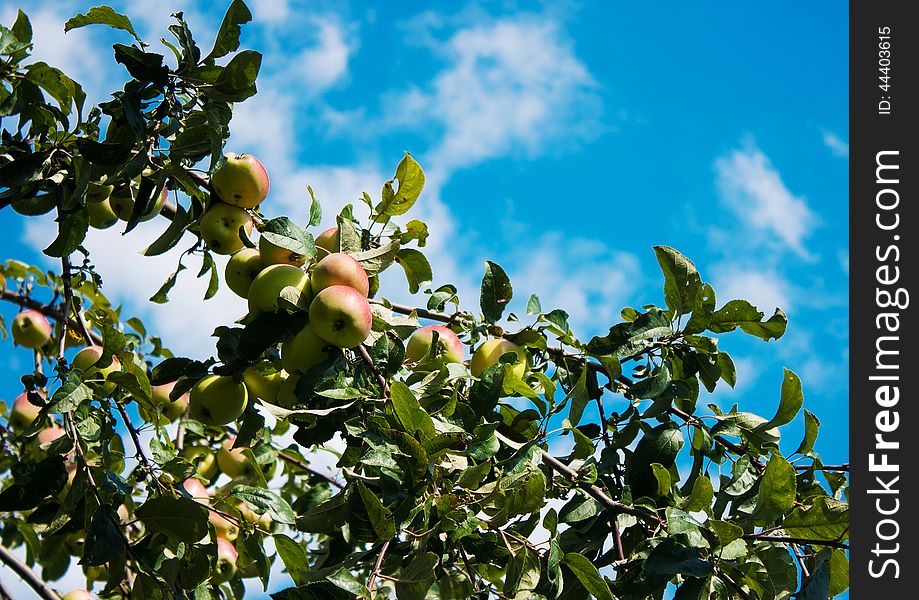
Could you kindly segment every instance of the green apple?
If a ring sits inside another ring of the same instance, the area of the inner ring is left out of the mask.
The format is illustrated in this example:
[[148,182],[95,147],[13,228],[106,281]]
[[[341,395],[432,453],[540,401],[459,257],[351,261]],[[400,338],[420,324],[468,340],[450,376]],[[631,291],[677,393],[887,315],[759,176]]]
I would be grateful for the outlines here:
[[75,589],[70,591],[63,596],[61,600],[94,600],[92,594],[86,590],[80,589]]
[[118,216],[112,207],[109,199],[107,198],[99,202],[91,203],[86,204],[89,219],[90,226],[96,229],[106,229],[118,222]]
[[306,256],[281,247],[269,241],[265,236],[259,237],[258,246],[259,252],[265,264],[287,264],[300,267],[306,262]]
[[209,503],[211,496],[209,492],[201,482],[193,477],[189,477],[183,481],[182,486],[191,498],[200,502]]
[[265,265],[261,258],[259,250],[252,248],[243,248],[233,254],[226,265],[225,274],[225,281],[227,285],[234,293],[243,298],[247,298],[251,284],[259,273],[264,269]]
[[243,248],[244,243],[240,234],[240,229],[244,230],[246,235],[250,235],[253,225],[252,219],[247,211],[241,208],[218,202],[212,204],[202,217],[199,224],[200,233],[209,250],[217,254],[230,255]]
[[518,358],[513,364],[513,371],[521,380],[527,371],[528,359],[526,352],[523,348],[504,338],[488,339],[477,348],[470,363],[470,370],[474,376],[478,376],[487,368],[499,362],[500,358],[505,354],[513,352]]
[[77,472],[77,467],[75,463],[71,462],[67,462],[65,466],[67,474],[67,480],[62,490],[58,493],[57,498],[60,503],[63,503],[72,487],[73,481]]
[[74,532],[63,537],[63,548],[72,556],[81,557],[83,554],[85,543],[85,534],[82,532]]
[[233,479],[247,477],[251,475],[251,467],[249,461],[243,453],[245,448],[232,449],[235,442],[236,437],[230,437],[224,441],[217,453],[217,461],[221,471],[229,477]]
[[329,254],[334,253],[339,251],[340,242],[339,235],[339,228],[336,226],[323,231],[320,235],[315,238],[315,244],[317,248],[322,248]]
[[102,182],[90,182],[87,186],[85,198],[87,204],[97,204],[108,200],[114,189],[113,185],[101,183]]
[[212,482],[215,479],[219,472],[215,454],[209,447],[202,445],[191,445],[184,447],[182,453],[183,457],[196,466],[196,471],[199,476],[208,482]]
[[369,304],[365,295],[349,286],[335,285],[321,290],[313,299],[309,308],[309,322],[313,329],[321,338],[334,345],[343,348],[352,348],[362,343],[370,334],[372,323],[372,315]]
[[296,393],[297,384],[301,376],[296,373],[290,373],[280,386],[277,397],[277,405],[283,408],[289,409],[294,409],[299,404]]
[[32,309],[19,312],[14,319],[10,327],[13,340],[17,344],[26,348],[37,349],[42,347],[50,341],[52,332],[51,325],[45,316],[41,313]]
[[434,331],[438,333],[438,348],[437,353],[438,357],[431,366],[437,368],[446,363],[462,363],[464,359],[464,348],[458,336],[448,327],[440,325],[431,325],[416,330],[407,343],[405,355],[407,361],[416,364],[423,360],[429,354],[433,340]]
[[332,253],[320,260],[311,272],[311,288],[314,295],[327,288],[338,285],[342,285],[352,287],[366,297],[369,292],[369,280],[366,272],[359,262],[349,255],[344,253]]
[[[23,392],[14,400],[9,417],[9,422],[14,431],[22,432],[32,424],[41,412],[41,408],[31,403],[28,398],[28,392]],[[46,401],[47,398],[44,392],[38,391],[33,392]]]
[[210,183],[217,195],[223,202],[247,209],[255,208],[267,197],[270,187],[270,180],[266,170],[259,160],[250,154],[237,155],[232,153],[225,153],[226,161],[219,165],[211,176]]
[[243,372],[243,379],[248,391],[249,397],[260,399],[270,404],[276,404],[278,392],[283,382],[287,377],[287,373],[283,371],[276,372],[268,374],[261,373],[254,368],[250,368]]
[[248,397],[246,386],[228,376],[208,375],[201,379],[189,392],[189,408],[191,416],[205,425],[220,426],[226,425],[242,415],[247,405]]
[[311,297],[310,286],[310,276],[300,268],[289,265],[279,265],[270,265],[260,272],[253,281],[249,291],[248,299],[250,312],[254,313],[278,311],[278,300],[283,289],[287,287],[295,288],[305,295],[307,303]]
[[[137,187],[134,184],[118,189],[112,192],[108,200],[111,208],[118,217],[124,221],[129,221],[133,212],[135,204],[135,196],[137,192]],[[162,209],[168,198],[168,188],[164,186],[152,207],[144,214],[140,218],[141,222],[150,220],[156,217]]]
[[209,511],[209,520],[214,526],[218,539],[222,539],[231,542],[235,541],[239,533],[239,526],[234,522],[213,511]]
[[108,569],[104,564],[99,566],[89,566],[84,568],[85,575],[88,582],[94,582],[98,581],[105,582],[108,578]]
[[[86,379],[106,380],[111,373],[120,371],[120,362],[117,356],[112,356],[112,362],[106,367],[101,369],[94,366],[102,356],[103,352],[103,348],[97,345],[93,345],[82,349],[73,357],[72,364],[75,369],[81,372]],[[107,382],[102,385],[102,389],[105,394],[111,394],[115,389],[115,382]]]
[[160,405],[163,407],[162,414],[170,421],[174,421],[182,416],[185,412],[188,405],[188,392],[182,395],[174,401],[170,399],[170,395],[177,382],[173,382],[152,387],[152,402],[154,406]]
[[307,324],[295,335],[281,344],[281,364],[288,373],[304,373],[314,366],[328,359],[330,355],[326,350],[330,344],[318,336],[311,326]]
[[236,563],[238,558],[238,554],[234,546],[229,542],[223,539],[218,538],[217,543],[217,560],[216,567],[211,577],[211,581],[219,585],[230,581],[236,573],[237,568]]

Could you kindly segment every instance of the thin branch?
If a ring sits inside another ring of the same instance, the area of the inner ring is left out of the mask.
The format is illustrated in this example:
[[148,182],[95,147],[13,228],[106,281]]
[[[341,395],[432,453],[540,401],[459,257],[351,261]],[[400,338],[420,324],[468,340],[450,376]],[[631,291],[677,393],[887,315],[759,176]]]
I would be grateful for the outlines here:
[[384,542],[380,550],[372,571],[367,581],[366,587],[371,594],[376,586],[376,581],[381,575],[381,568],[387,551],[392,540],[390,539]]
[[757,534],[747,534],[742,538],[759,541],[768,541],[791,544],[808,545],[814,545],[830,547],[840,549],[849,549],[849,544],[834,540],[825,540],[806,538],[801,538],[785,536],[777,536]]
[[743,600],[753,600],[753,598],[738,584],[728,575],[722,571],[718,571],[718,576],[725,581],[728,585],[734,589]]
[[278,454],[281,459],[303,470],[312,475],[319,477],[323,479],[332,485],[340,489],[345,486],[330,475],[319,471],[313,468],[307,464],[293,457],[287,455],[281,450],[279,450]]
[[808,466],[802,465],[795,465],[794,468],[799,471],[806,471],[812,468],[818,471],[847,472],[850,470],[849,463],[844,463],[839,465],[828,465],[818,466],[812,465]]
[[452,314],[448,314],[410,306],[401,304],[386,302],[374,299],[369,299],[370,303],[386,307],[399,314],[410,315],[414,313],[420,318],[447,323],[452,323],[464,318],[463,313],[457,312]]
[[357,348],[362,359],[370,368],[376,377],[378,382],[381,386],[386,398],[390,395],[389,387],[386,379],[382,374],[374,363],[368,352],[364,346],[361,343]]
[[[35,310],[59,322],[63,323],[65,319],[63,312],[54,307],[34,300],[28,297],[9,290],[0,290],[0,300],[6,301]],[[102,345],[103,341],[100,335],[93,332],[89,332],[93,345]],[[79,327],[77,321],[73,319],[67,319],[70,327]]]
[[24,564],[14,555],[2,545],[0,545],[0,560],[5,564],[34,590],[38,596],[44,600],[60,600],[58,595],[41,581],[29,567]]
[[119,401],[113,401],[124,422],[131,438],[136,451],[135,455],[141,464],[143,469],[148,473],[152,480],[160,486],[163,485],[156,476],[155,472],[144,452],[140,442],[137,430],[134,426],[124,406]]

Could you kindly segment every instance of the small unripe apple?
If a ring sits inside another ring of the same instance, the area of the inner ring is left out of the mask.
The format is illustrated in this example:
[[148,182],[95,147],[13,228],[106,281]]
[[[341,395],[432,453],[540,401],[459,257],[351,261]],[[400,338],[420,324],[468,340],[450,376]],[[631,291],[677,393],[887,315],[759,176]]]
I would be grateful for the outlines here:
[[329,254],[334,253],[339,251],[340,242],[339,235],[339,228],[336,226],[323,231],[320,235],[315,238],[315,244],[317,248],[322,248]]
[[211,580],[213,583],[220,584],[230,581],[236,573],[238,554],[234,546],[229,542],[223,539],[218,538],[217,543],[217,562],[215,570],[212,575]]
[[63,596],[61,600],[94,600],[93,596],[88,591],[81,589],[75,589],[70,591]]
[[159,405],[163,407],[162,414],[170,421],[174,421],[183,415],[188,405],[188,392],[182,395],[174,401],[170,399],[170,395],[177,382],[172,382],[152,387],[152,402],[154,406]]
[[311,272],[311,288],[314,295],[331,286],[342,285],[352,287],[366,297],[369,292],[369,280],[365,270],[357,260],[345,253],[332,253],[320,260]]
[[99,566],[91,566],[85,567],[84,572],[88,582],[105,581],[108,579],[108,569],[104,564]]
[[182,486],[189,495],[192,498],[201,502],[210,503],[210,494],[203,484],[200,481],[193,477],[189,477],[182,482]]
[[[12,406],[9,418],[9,422],[14,431],[22,432],[31,425],[40,414],[41,408],[31,403],[28,398],[28,392],[22,392],[15,400]],[[47,400],[45,393],[40,391],[33,392],[44,400]]]
[[222,203],[214,203],[201,218],[199,227],[200,233],[209,250],[217,254],[230,255],[244,247],[244,243],[240,234],[240,229],[244,230],[247,236],[251,233],[253,225],[252,219],[248,212],[241,208]]
[[200,380],[189,392],[189,408],[191,416],[205,425],[222,426],[232,422],[243,414],[248,401],[247,389],[242,382],[238,382],[228,376],[208,375]]
[[250,312],[254,314],[261,312],[270,312],[278,310],[278,302],[282,290],[286,287],[294,287],[309,300],[311,295],[310,290],[310,276],[300,268],[289,265],[278,265],[268,266],[257,275],[250,288],[248,298]]
[[[120,362],[117,356],[112,356],[112,362],[106,367],[101,369],[94,366],[99,360],[104,352],[103,347],[97,345],[93,345],[82,349],[73,357],[72,364],[75,369],[83,373],[83,376],[88,379],[106,380],[111,373],[120,371]],[[103,392],[110,395],[115,389],[115,382],[107,382],[102,385]]]
[[438,349],[437,354],[440,358],[436,360],[433,366],[438,367],[446,363],[462,363],[464,358],[464,348],[457,334],[447,327],[440,325],[431,325],[416,330],[408,341],[405,354],[406,360],[412,363],[419,363],[430,353],[434,332],[438,333]]
[[83,555],[85,543],[85,535],[81,532],[74,532],[63,537],[63,546],[70,556],[80,557]]
[[243,380],[247,388],[248,392],[250,398],[258,398],[270,404],[276,404],[278,391],[287,375],[284,371],[282,371],[266,374],[261,373],[254,368],[250,368],[243,372]]
[[[112,210],[116,213],[121,220],[125,221],[129,221],[133,212],[136,201],[134,196],[137,194],[137,186],[133,185],[113,191],[108,200]],[[154,218],[160,213],[168,198],[168,188],[164,186],[152,207],[139,218],[141,222],[148,221]]]
[[290,409],[294,409],[298,404],[298,400],[296,394],[296,388],[301,375],[295,373],[290,373],[280,386],[277,397],[277,405],[283,408]]
[[253,208],[260,204],[268,195],[270,188],[270,180],[266,170],[259,160],[250,154],[237,155],[232,153],[225,153],[226,161],[219,166],[211,176],[210,183],[219,198],[225,203],[244,208]]
[[326,350],[330,343],[318,336],[310,325],[307,324],[295,335],[281,344],[281,364],[288,373],[304,373],[312,367],[328,359],[330,355]]
[[221,471],[232,479],[248,477],[252,474],[252,468],[247,458],[243,453],[244,448],[233,449],[236,437],[230,437],[224,441],[217,453],[217,461]]
[[504,338],[494,338],[486,341],[477,348],[470,363],[470,371],[474,376],[478,376],[487,368],[499,362],[500,358],[505,354],[513,352],[518,358],[513,364],[512,368],[517,377],[522,379],[526,372],[528,360],[526,352],[523,348]]
[[209,511],[209,520],[213,525],[218,539],[223,539],[227,541],[232,542],[236,540],[239,533],[239,526],[234,522],[213,511]]
[[243,298],[248,298],[249,289],[256,276],[264,269],[265,265],[261,258],[259,250],[252,248],[243,248],[233,254],[226,265],[225,274],[225,281],[227,285],[234,293]]
[[90,182],[87,186],[85,196],[86,204],[96,204],[108,200],[114,189],[113,185],[101,183],[102,182]]
[[281,247],[271,242],[264,236],[259,238],[258,247],[262,259],[265,264],[287,264],[300,267],[306,262],[306,256]]
[[17,314],[12,323],[10,328],[12,337],[15,343],[26,348],[37,349],[42,347],[50,341],[52,331],[50,323],[42,313],[34,310],[26,310]]
[[118,216],[113,209],[109,199],[105,198],[104,200],[94,203],[88,203],[86,207],[88,213],[90,226],[100,230],[109,228],[119,221]]
[[335,285],[321,290],[313,299],[309,308],[309,322],[313,329],[321,338],[334,345],[343,348],[352,348],[362,343],[370,333],[372,325],[372,315],[369,304],[365,295],[349,286]]
[[199,476],[210,483],[215,479],[219,472],[215,454],[209,447],[201,445],[191,445],[184,448],[182,452],[183,457],[192,463],[196,465],[196,471]]

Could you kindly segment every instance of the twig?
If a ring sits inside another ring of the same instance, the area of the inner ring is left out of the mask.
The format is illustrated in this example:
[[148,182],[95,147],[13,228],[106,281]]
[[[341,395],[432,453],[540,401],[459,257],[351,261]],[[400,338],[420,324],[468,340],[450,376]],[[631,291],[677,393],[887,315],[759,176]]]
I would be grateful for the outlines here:
[[35,574],[35,573],[24,564],[14,555],[2,545],[0,545],[0,559],[5,564],[34,590],[39,597],[45,600],[60,600],[57,594],[43,583]]
[[323,479],[332,485],[340,489],[344,486],[338,481],[328,474],[321,472],[311,467],[307,464],[293,457],[286,455],[283,451],[279,450],[278,455],[285,461],[302,469],[312,475],[314,475]]
[[381,548],[371,573],[368,579],[366,586],[369,592],[372,593],[376,586],[376,581],[381,574],[382,564],[392,539],[389,539],[384,542]]
[[812,468],[818,471],[848,472],[850,471],[849,463],[844,463],[839,465],[827,465],[819,466],[812,465],[808,466],[802,465],[795,465],[794,468],[799,471],[806,471]]
[[811,545],[816,545],[830,547],[840,549],[848,549],[849,545],[843,542],[832,540],[824,540],[805,538],[801,538],[785,536],[777,536],[757,534],[747,534],[742,538],[759,541],[770,541],[790,544]]
[[386,397],[390,396],[390,391],[386,379],[378,369],[364,346],[361,343],[357,348],[362,359],[370,368],[376,377],[378,382],[381,386]]
[[464,318],[462,313],[458,312],[449,314],[433,311],[427,309],[412,307],[407,305],[385,302],[374,299],[369,299],[370,303],[388,308],[394,312],[406,315],[414,313],[420,318],[447,323],[453,323],[460,319]]
[[743,600],[753,600],[753,598],[745,591],[728,575],[722,571],[718,571],[718,576],[724,580],[731,587],[738,593]]
[[798,544],[792,544],[792,549],[801,569],[804,578],[809,578],[810,576],[809,570],[807,568],[805,563],[805,559],[802,553]]
[[124,422],[131,438],[136,451],[135,455],[142,467],[156,484],[162,488],[162,484],[157,477],[153,468],[146,456],[142,448],[137,431],[132,422],[126,410],[122,404],[117,401],[113,401]]

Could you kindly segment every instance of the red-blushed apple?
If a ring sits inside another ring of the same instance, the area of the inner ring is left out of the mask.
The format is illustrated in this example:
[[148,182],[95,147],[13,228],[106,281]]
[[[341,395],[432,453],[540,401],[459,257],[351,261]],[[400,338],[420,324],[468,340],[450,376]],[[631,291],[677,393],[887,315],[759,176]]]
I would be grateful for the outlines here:
[[233,153],[225,153],[226,161],[219,165],[210,178],[210,183],[219,198],[225,203],[247,209],[256,208],[267,196],[270,189],[270,181],[267,171],[258,159],[250,154],[237,155]]
[[215,454],[209,447],[202,445],[190,445],[183,448],[182,453],[183,457],[191,463],[196,465],[196,471],[198,475],[209,483],[215,479],[219,472]]
[[247,298],[251,284],[259,273],[264,269],[265,265],[258,250],[254,248],[243,248],[232,255],[225,268],[225,281],[228,287],[237,295],[243,298]]
[[201,379],[189,392],[189,408],[191,416],[205,425],[220,426],[227,425],[242,415],[248,402],[247,386],[229,376],[208,375]]
[[[120,370],[120,362],[117,356],[112,356],[112,360],[110,364],[104,368],[94,367],[103,354],[103,346],[93,345],[82,349],[73,357],[72,364],[75,369],[81,372],[86,380],[92,379],[100,382],[108,378],[110,374]],[[115,382],[106,382],[102,385],[102,389],[105,394],[111,394],[115,389]]]
[[182,482],[182,486],[192,499],[205,503],[209,503],[211,496],[209,492],[201,482],[193,477],[189,477]]
[[318,336],[310,325],[306,324],[297,334],[282,343],[280,349],[282,366],[289,373],[303,374],[312,367],[328,359],[330,355],[326,351],[329,343]]
[[277,405],[287,409],[294,409],[299,403],[296,394],[296,387],[301,376],[296,373],[290,373],[281,385],[278,392],[277,399]]
[[278,303],[282,290],[287,287],[293,287],[306,297],[306,302],[309,302],[311,296],[310,287],[310,276],[300,268],[289,265],[278,265],[268,266],[257,275],[250,288],[248,297],[250,313],[256,314],[263,312],[272,312],[278,310]]
[[61,600],[95,600],[91,593],[86,590],[82,589],[75,589],[68,592],[63,596],[62,596]]
[[306,262],[306,256],[281,247],[271,242],[265,236],[261,236],[258,242],[258,249],[264,263],[267,264],[287,264],[300,267]]
[[438,335],[438,343],[437,357],[430,366],[436,368],[448,363],[462,363],[464,359],[464,348],[458,336],[448,327],[440,325],[430,325],[416,330],[407,343],[405,355],[407,361],[416,364],[425,359],[429,355],[435,331]]
[[332,253],[320,260],[311,272],[311,288],[314,295],[331,286],[342,285],[352,287],[366,297],[369,292],[369,280],[365,270],[357,260],[345,253]]
[[315,239],[315,244],[317,248],[321,248],[330,254],[339,251],[340,242],[339,237],[339,228],[336,226],[328,229],[319,234]]
[[19,312],[13,320],[10,328],[12,337],[15,343],[21,346],[32,349],[39,349],[50,341],[52,333],[52,329],[50,324],[46,317],[41,313],[32,309]]
[[88,203],[86,206],[89,219],[89,225],[94,228],[100,230],[109,228],[119,221],[118,216],[113,209],[108,198],[102,201],[94,203]]
[[177,382],[170,382],[170,383],[154,386],[152,388],[152,402],[154,406],[162,406],[162,415],[166,417],[169,421],[174,421],[182,416],[185,412],[188,405],[188,393],[183,394],[174,401],[170,399],[170,395]]
[[372,315],[369,304],[365,295],[351,287],[342,285],[335,285],[321,290],[313,299],[309,308],[309,321],[312,328],[321,338],[334,345],[343,348],[352,348],[362,343],[370,333],[372,325]]
[[225,474],[232,479],[249,477],[252,473],[252,467],[243,452],[245,448],[232,449],[235,442],[235,437],[229,437],[223,443],[217,453],[217,460],[220,470]]
[[[129,187],[123,188],[115,190],[110,196],[108,200],[111,210],[123,221],[129,221],[133,212],[136,200],[137,187],[133,184]],[[149,221],[159,215],[168,198],[169,189],[164,186],[152,207],[139,218],[141,222]]]
[[230,581],[236,573],[238,554],[234,546],[229,542],[223,539],[217,538],[217,560],[216,567],[211,577],[212,582],[219,585]]
[[518,357],[512,365],[513,372],[522,379],[526,373],[528,360],[526,352],[523,348],[504,338],[494,338],[483,342],[474,353],[470,365],[470,370],[474,376],[478,376],[487,368],[497,363],[504,354],[513,353]]
[[[9,417],[9,422],[14,431],[21,432],[30,426],[40,414],[41,408],[31,403],[28,398],[28,392],[23,392],[14,400]],[[37,390],[33,392],[43,400],[47,400],[45,393]]]
[[43,458],[47,455],[46,450],[49,444],[66,434],[65,429],[54,424],[53,426],[45,428],[39,431],[32,443],[32,450],[33,456],[37,461]]
[[258,398],[270,404],[276,404],[278,391],[280,387],[287,375],[283,370],[276,372],[266,374],[260,372],[252,366],[243,373],[243,381],[247,387],[248,393],[250,398]]
[[233,254],[245,246],[240,233],[241,228],[247,235],[251,234],[253,223],[252,218],[246,210],[235,206],[217,202],[212,204],[201,218],[199,226],[200,233],[209,250],[217,254],[228,255]]

